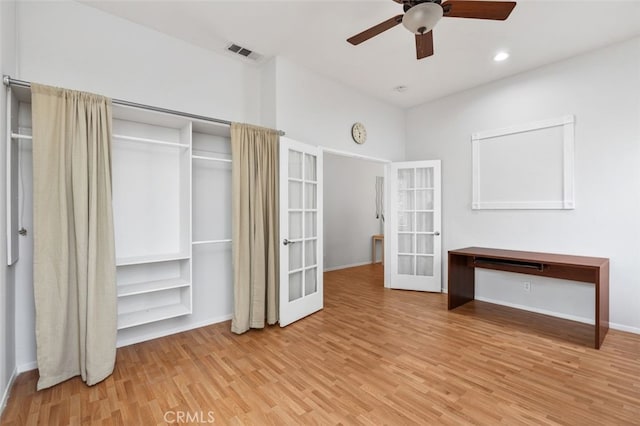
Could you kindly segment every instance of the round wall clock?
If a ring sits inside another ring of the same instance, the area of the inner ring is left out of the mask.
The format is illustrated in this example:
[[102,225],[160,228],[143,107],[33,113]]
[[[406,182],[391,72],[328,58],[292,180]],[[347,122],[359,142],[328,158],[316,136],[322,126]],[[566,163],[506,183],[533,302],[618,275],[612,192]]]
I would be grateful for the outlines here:
[[363,124],[359,122],[355,122],[357,123],[354,123],[351,129],[351,134],[353,139],[356,143],[361,144],[365,143],[367,136],[366,130]]

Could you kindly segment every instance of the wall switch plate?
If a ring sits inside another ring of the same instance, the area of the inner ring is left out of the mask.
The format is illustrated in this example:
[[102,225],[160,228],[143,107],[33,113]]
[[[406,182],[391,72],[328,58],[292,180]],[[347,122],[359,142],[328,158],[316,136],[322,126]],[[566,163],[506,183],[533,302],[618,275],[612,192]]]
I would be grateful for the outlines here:
[[523,282],[524,287],[524,291],[526,292],[530,292],[531,290],[531,283],[527,281],[525,282]]

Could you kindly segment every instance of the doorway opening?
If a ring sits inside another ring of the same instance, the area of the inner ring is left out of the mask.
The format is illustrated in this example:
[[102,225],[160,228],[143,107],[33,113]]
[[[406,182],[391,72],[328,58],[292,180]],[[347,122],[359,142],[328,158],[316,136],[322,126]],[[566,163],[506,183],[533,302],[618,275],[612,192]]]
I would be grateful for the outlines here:
[[387,161],[379,159],[355,155],[350,153],[325,149],[323,153],[324,181],[324,253],[324,273],[341,270],[345,272],[353,268],[354,273],[365,273],[383,286],[384,276],[384,177]]

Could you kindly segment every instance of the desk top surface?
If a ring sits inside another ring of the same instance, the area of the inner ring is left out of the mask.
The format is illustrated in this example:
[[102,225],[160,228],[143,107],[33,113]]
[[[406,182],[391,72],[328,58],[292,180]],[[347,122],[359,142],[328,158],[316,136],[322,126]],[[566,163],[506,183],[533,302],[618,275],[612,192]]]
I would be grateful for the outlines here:
[[452,254],[500,259],[516,260],[552,264],[592,267],[600,267],[609,262],[609,258],[580,256],[561,254],[507,250],[481,247],[468,247],[455,250],[450,250],[449,253]]

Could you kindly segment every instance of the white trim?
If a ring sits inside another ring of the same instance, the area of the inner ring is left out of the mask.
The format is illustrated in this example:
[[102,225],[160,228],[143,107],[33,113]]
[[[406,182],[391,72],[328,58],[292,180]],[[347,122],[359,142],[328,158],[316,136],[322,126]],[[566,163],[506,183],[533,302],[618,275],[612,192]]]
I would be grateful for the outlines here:
[[[128,346],[134,344],[141,343],[155,339],[164,337],[175,334],[189,331],[227,321],[232,319],[232,314],[225,315],[213,318],[189,325],[185,327],[177,327],[169,329],[160,330],[155,332],[139,335],[133,338],[117,342],[117,348]],[[16,377],[21,373],[37,369],[37,361],[31,361],[17,366],[17,370],[13,372]]]
[[[153,333],[148,333],[143,336],[138,336],[135,338],[118,342],[117,347],[119,348],[155,339],[212,325],[231,320],[233,315],[230,314],[192,324],[188,327],[178,327]],[[560,314],[553,312],[495,300],[483,298],[475,298],[478,300],[486,302],[515,308],[565,319],[572,320],[593,325],[594,321],[589,319],[567,315]],[[37,369],[37,361],[32,361],[18,366],[14,369],[0,404],[0,416],[6,406],[12,385],[19,374],[29,371]],[[611,329],[640,335],[640,328],[614,323],[609,324]],[[371,263],[367,262],[362,264],[355,264],[352,266],[360,266]],[[332,268],[323,272],[328,272],[332,270],[336,270],[339,268]],[[347,264],[344,268],[351,267]],[[446,294],[446,290],[442,294]]]
[[12,229],[12,219],[15,217],[12,210],[13,206],[12,196],[14,195],[12,189],[12,142],[11,144],[14,133],[12,131],[12,94],[11,85],[6,88],[6,113],[5,120],[6,130],[5,128],[7,138],[6,143],[5,165],[6,169],[5,185],[6,231],[7,265],[10,266],[14,264],[17,259],[14,252],[13,247],[14,233],[18,230]]
[[[471,206],[473,210],[486,209],[575,209],[575,166],[574,162],[575,144],[575,117],[571,115],[566,115],[559,118],[544,120],[497,129],[478,132],[472,134],[472,201]],[[561,200],[525,201],[514,202],[508,201],[500,202],[482,201],[480,192],[481,172],[480,142],[486,139],[560,126],[563,126],[563,182],[563,194]]]
[[480,177],[479,144],[477,140],[473,138],[472,145],[472,209],[480,209],[480,194],[479,190],[480,186]]
[[472,134],[472,140],[478,140],[491,138],[513,134],[528,132],[534,130],[539,130],[552,127],[563,126],[567,124],[572,124],[576,121],[573,115],[567,115],[557,118],[542,120],[523,124],[519,124],[502,128],[477,132]]
[[0,401],[0,416],[1,418],[3,412],[6,407],[12,388],[13,385],[18,375],[18,371],[15,367],[9,379]]
[[[323,272],[329,272],[339,270],[356,267],[367,265],[371,265],[373,263],[370,261],[365,261],[367,262],[362,262],[350,264],[342,265],[337,266],[323,269]],[[375,262],[376,264],[382,262]]]
[[574,321],[591,325],[595,325],[595,321],[593,319],[567,314],[557,312],[539,308],[523,305],[487,298],[475,296],[475,300],[481,301],[494,304],[499,305],[505,306],[522,310],[541,314],[568,320]]
[[376,162],[391,163],[391,161],[386,159],[369,156],[335,149],[321,146],[319,146],[320,150],[324,153],[328,153],[343,156]]
[[[546,315],[550,316],[574,321],[591,325],[595,325],[595,320],[589,318],[581,317],[533,307],[529,306],[516,304],[482,297],[475,297],[475,300],[481,301],[498,305],[510,307],[522,310]],[[640,335],[640,327],[636,327],[610,322],[609,324],[609,328],[614,330],[636,334]]]
[[232,314],[225,315],[213,318],[189,325],[185,327],[177,327],[169,329],[165,329],[141,335],[125,340],[117,340],[117,347],[119,348],[159,338],[208,326],[226,321],[231,320],[233,316]]
[[507,201],[503,202],[473,202],[473,209],[530,209],[534,210],[539,209],[569,209],[574,207],[565,207],[573,202],[561,201]]
[[19,365],[16,367],[18,375],[29,371],[35,370],[38,368],[37,361],[31,361]]
[[627,332],[640,335],[640,327],[634,327],[616,323],[611,323],[610,321],[609,325],[610,329],[612,329],[620,331]]
[[575,207],[575,154],[575,129],[573,116],[570,116],[572,121],[565,123],[570,125],[564,125],[563,132],[564,132],[563,137],[564,141],[563,146],[563,199],[563,209],[574,209]]

